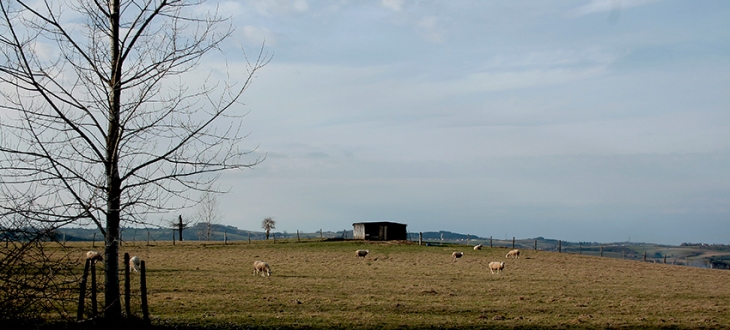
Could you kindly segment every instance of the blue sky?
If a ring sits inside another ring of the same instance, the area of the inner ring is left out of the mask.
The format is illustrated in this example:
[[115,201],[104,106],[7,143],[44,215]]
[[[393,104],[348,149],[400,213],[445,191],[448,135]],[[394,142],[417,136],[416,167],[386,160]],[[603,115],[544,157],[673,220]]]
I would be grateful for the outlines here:
[[[676,244],[683,242],[730,243],[730,2],[722,1],[418,1],[404,0],[340,1],[221,1],[222,12],[231,16],[236,31],[232,39],[254,54],[263,41],[274,59],[261,71],[243,99],[247,116],[243,127],[251,133],[242,145],[268,157],[253,170],[226,172],[219,182],[231,192],[220,197],[223,224],[259,231],[262,218],[275,217],[278,231],[350,230],[353,222],[389,220],[408,224],[408,231],[451,231],[495,238],[530,238],[540,236],[571,241],[636,241]],[[231,50],[229,60],[241,60]]]

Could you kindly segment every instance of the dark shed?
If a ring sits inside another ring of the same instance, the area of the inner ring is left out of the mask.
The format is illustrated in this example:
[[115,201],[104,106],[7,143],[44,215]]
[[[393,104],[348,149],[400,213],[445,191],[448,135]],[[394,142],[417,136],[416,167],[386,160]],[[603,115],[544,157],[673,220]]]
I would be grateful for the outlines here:
[[367,222],[363,223],[353,223],[353,239],[376,240],[407,240],[406,224],[403,224],[391,222]]

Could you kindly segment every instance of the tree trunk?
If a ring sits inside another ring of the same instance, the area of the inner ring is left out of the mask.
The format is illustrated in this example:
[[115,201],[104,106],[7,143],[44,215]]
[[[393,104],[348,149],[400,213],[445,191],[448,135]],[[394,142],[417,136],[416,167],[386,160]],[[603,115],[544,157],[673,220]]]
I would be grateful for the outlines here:
[[118,264],[119,245],[120,209],[121,183],[118,166],[118,155],[120,136],[120,125],[121,73],[122,64],[119,43],[119,34],[120,22],[119,17],[120,7],[119,0],[110,0],[110,21],[111,33],[110,37],[111,67],[111,77],[108,88],[110,103],[106,144],[106,158],[105,163],[107,179],[107,203],[105,249],[105,318],[109,321],[121,319],[121,309],[119,289],[119,268]]
[[179,215],[179,221],[178,225],[179,233],[179,241],[183,242],[183,232],[184,226],[183,222],[182,217],[183,216]]

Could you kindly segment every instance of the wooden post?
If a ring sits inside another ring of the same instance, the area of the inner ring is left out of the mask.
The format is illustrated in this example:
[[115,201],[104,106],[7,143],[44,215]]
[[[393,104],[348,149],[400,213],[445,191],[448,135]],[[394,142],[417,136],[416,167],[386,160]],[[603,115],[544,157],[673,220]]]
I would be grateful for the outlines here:
[[273,241],[274,245],[276,242],[276,238],[275,233],[272,233]]
[[579,255],[583,254],[582,253],[582,244],[583,243],[579,242]]
[[321,227],[320,232],[320,238],[323,239],[323,231]]
[[537,240],[534,240],[534,250],[537,250]]
[[248,236],[248,243],[251,244],[251,234],[249,231]]
[[172,233],[172,242],[174,246],[175,244],[175,231],[173,228]]
[[87,279],[90,267],[92,260],[87,258],[84,270],[80,284],[80,290],[78,303],[77,316],[77,321],[83,320],[85,295],[86,291]]
[[[95,241],[96,233],[93,233],[92,242],[92,247],[95,247]],[[7,248],[7,243],[6,246]]]
[[644,255],[643,259],[645,263],[646,261],[647,254],[645,250]]
[[490,248],[494,247],[493,246],[492,236],[490,236]]
[[224,245],[227,245],[227,231],[224,231]]
[[140,266],[140,282],[141,302],[141,306],[143,314],[143,318],[146,323],[150,323],[149,313],[148,308],[147,294],[146,275],[146,270],[145,261],[141,259]]
[[663,257],[663,263],[666,264],[666,253]]
[[471,235],[467,234],[466,242],[467,246],[469,244],[470,236]]
[[129,318],[131,317],[130,298],[131,294],[130,281],[130,271],[129,262],[130,258],[129,253],[124,253],[124,276],[125,282],[124,287],[125,307],[126,317]]
[[297,242],[300,242],[300,237],[299,230],[297,230]]
[[603,257],[603,246],[601,246],[600,249],[600,256]]
[[422,245],[423,237],[423,236],[422,232],[419,232],[419,246]]
[[151,235],[148,228],[147,233],[147,246],[151,245],[150,244],[150,237]]
[[513,235],[512,243],[512,247],[514,250],[515,246],[515,238]]
[[562,242],[560,239],[558,242],[558,252],[561,253],[562,251],[561,252],[562,248]]
[[97,312],[97,295],[96,274],[96,270],[95,263],[92,263],[91,268],[90,266],[91,276],[91,314],[96,316]]
[[626,255],[626,249],[624,249],[626,248],[622,249],[622,258],[625,259]]

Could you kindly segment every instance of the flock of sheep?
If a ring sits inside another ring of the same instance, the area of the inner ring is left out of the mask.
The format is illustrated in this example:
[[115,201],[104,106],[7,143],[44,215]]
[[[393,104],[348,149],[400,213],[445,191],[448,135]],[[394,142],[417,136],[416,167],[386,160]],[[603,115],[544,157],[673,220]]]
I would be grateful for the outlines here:
[[[257,260],[253,264],[253,275],[255,276],[259,274],[262,276],[271,276],[272,272],[270,265],[266,262]],[[488,265],[492,274],[498,273],[504,270],[505,262],[491,261]],[[103,257],[101,253],[96,251],[88,251],[86,254],[86,258],[90,260],[93,264],[97,261],[103,261]],[[138,272],[140,268],[141,260],[138,256],[132,256],[129,261],[129,268],[135,272]],[[506,255],[506,258],[519,258],[521,252],[517,249],[509,251]],[[370,250],[356,250],[356,256],[359,258],[365,258],[368,254]],[[453,252],[452,257],[455,261],[461,258],[465,254],[462,252]],[[484,245],[480,244],[475,246],[474,245],[474,250],[481,250]]]
[[[253,276],[257,275],[261,272],[261,276],[271,276],[272,273],[270,265],[268,263],[261,261],[255,261],[253,265]],[[490,270],[492,274],[498,273],[504,270],[505,266],[505,262],[491,261],[488,265]],[[510,251],[506,254],[506,258],[519,258],[521,252],[517,249],[515,249]],[[369,254],[369,250],[356,250],[355,253],[358,258],[365,258]],[[452,256],[455,261],[461,258],[465,254],[462,252],[453,252]],[[474,245],[474,250],[481,250],[484,245],[480,244],[475,246]]]
[[[101,253],[97,251],[88,251],[86,254],[86,259],[91,260],[92,264],[98,261],[103,261],[103,257]],[[132,256],[129,261],[129,266],[132,271],[137,272],[140,270],[141,264],[141,259],[137,256]]]

